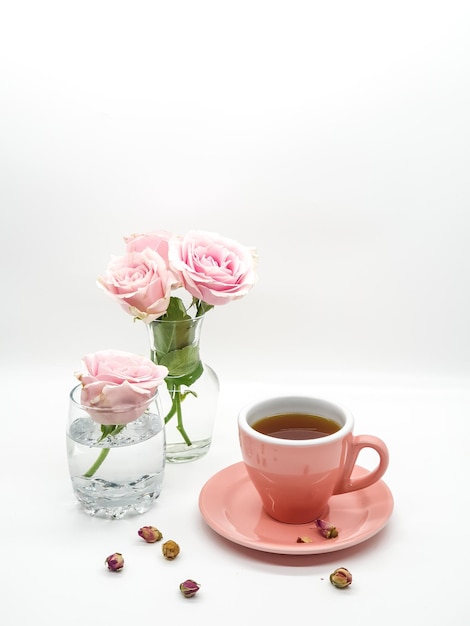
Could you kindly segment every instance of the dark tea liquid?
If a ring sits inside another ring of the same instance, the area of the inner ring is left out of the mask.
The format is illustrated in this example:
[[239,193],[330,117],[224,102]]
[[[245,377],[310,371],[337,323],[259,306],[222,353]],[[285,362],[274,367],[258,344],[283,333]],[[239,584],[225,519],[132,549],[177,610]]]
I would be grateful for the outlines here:
[[324,417],[311,414],[285,413],[263,418],[251,425],[253,429],[263,434],[282,439],[297,440],[303,440],[321,438],[332,434],[340,430],[340,425],[334,421]]

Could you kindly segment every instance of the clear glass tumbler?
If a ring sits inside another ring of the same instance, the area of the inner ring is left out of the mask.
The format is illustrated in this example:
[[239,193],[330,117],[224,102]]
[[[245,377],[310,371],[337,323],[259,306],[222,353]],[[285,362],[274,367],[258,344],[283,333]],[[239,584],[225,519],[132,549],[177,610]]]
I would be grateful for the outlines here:
[[[86,407],[80,403],[80,395],[81,385],[77,385],[70,393],[68,419],[66,432],[68,465],[74,494],[88,514],[115,519],[119,519],[132,514],[141,514],[148,511],[161,492],[165,466],[165,430],[160,407],[158,391],[150,403],[147,400],[138,412],[138,417],[125,425],[108,426],[104,427],[99,422],[99,409]],[[103,409],[107,414],[109,420],[109,409]],[[119,425],[119,416],[115,421]]]

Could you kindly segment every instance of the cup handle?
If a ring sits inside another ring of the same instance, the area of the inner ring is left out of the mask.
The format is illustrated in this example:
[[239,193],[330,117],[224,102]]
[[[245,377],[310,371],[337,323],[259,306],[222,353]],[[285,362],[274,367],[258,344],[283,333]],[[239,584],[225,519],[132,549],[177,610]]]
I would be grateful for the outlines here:
[[[348,493],[354,491],[370,486],[382,478],[389,464],[389,452],[387,446],[380,438],[370,435],[359,435],[353,437],[348,453],[342,476],[335,489],[334,494]],[[379,457],[379,463],[375,469],[357,478],[351,478],[359,453],[364,448],[371,448],[375,450]]]

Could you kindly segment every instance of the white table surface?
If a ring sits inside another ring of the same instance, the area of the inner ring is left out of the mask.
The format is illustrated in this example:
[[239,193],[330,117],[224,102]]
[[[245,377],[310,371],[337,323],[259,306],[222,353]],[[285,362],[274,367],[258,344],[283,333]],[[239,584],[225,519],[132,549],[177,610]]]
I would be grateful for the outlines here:
[[[469,530],[468,493],[468,415],[470,404],[470,386],[460,379],[408,379],[318,380],[304,372],[301,377],[279,375],[274,382],[223,381],[212,447],[203,459],[189,464],[167,465],[162,494],[148,514],[115,521],[87,517],[74,500],[66,466],[64,431],[69,373],[47,369],[2,375],[4,393],[1,466],[2,492],[0,572],[1,582],[0,621],[3,626],[35,623],[38,619],[50,625],[101,624],[233,624],[283,624],[287,622],[331,624],[392,624],[407,623],[464,625],[470,623],[468,595]],[[394,495],[394,511],[386,527],[373,538],[353,548],[322,555],[300,556],[271,554],[238,546],[211,531],[199,512],[198,499],[201,488],[214,473],[240,460],[235,417],[241,405],[260,395],[295,391],[326,397],[349,406],[356,418],[356,433],[375,433],[389,445],[391,461],[384,479]],[[154,525],[181,545],[181,553],[175,561],[164,561],[159,544],[145,544],[136,533],[142,525]],[[353,584],[346,590],[335,589],[327,579],[337,566],[346,566],[353,575]],[[120,574],[109,573],[104,564],[105,557],[116,551],[123,553],[126,567]],[[190,577],[202,585],[197,597],[186,599],[180,594],[179,583]]]

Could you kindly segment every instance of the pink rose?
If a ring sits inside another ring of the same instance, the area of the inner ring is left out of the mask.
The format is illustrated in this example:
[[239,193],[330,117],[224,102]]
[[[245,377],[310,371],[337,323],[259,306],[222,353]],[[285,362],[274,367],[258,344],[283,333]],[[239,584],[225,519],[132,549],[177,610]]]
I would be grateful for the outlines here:
[[132,252],[120,257],[112,257],[104,276],[98,276],[98,284],[104,288],[107,293],[117,300],[126,312],[143,321],[149,323],[162,316],[168,308],[172,289],[179,284],[173,272],[168,269],[164,259],[155,251],[147,247],[140,252]]
[[191,231],[183,237],[175,237],[170,240],[168,254],[170,266],[178,275],[184,286],[191,295],[210,305],[222,305],[241,298],[246,295],[253,285],[256,279],[255,273],[256,259],[255,250],[241,245],[235,241],[221,236],[215,233],[200,231]]
[[159,366],[153,363],[150,359],[126,352],[108,350],[88,354],[83,357],[83,363],[87,370],[86,373],[76,373],[75,375],[82,385],[81,396],[81,404],[85,406],[91,418],[98,423],[108,425],[126,424],[140,417],[145,411],[156,392],[158,387],[164,380],[168,373],[168,369],[164,366]]
[[168,265],[168,242],[172,235],[173,234],[163,230],[160,230],[145,234],[133,234],[129,236],[125,236],[124,240],[127,245],[126,250],[128,253],[133,252],[142,252],[146,247],[150,248],[159,254],[164,259],[166,264]]

